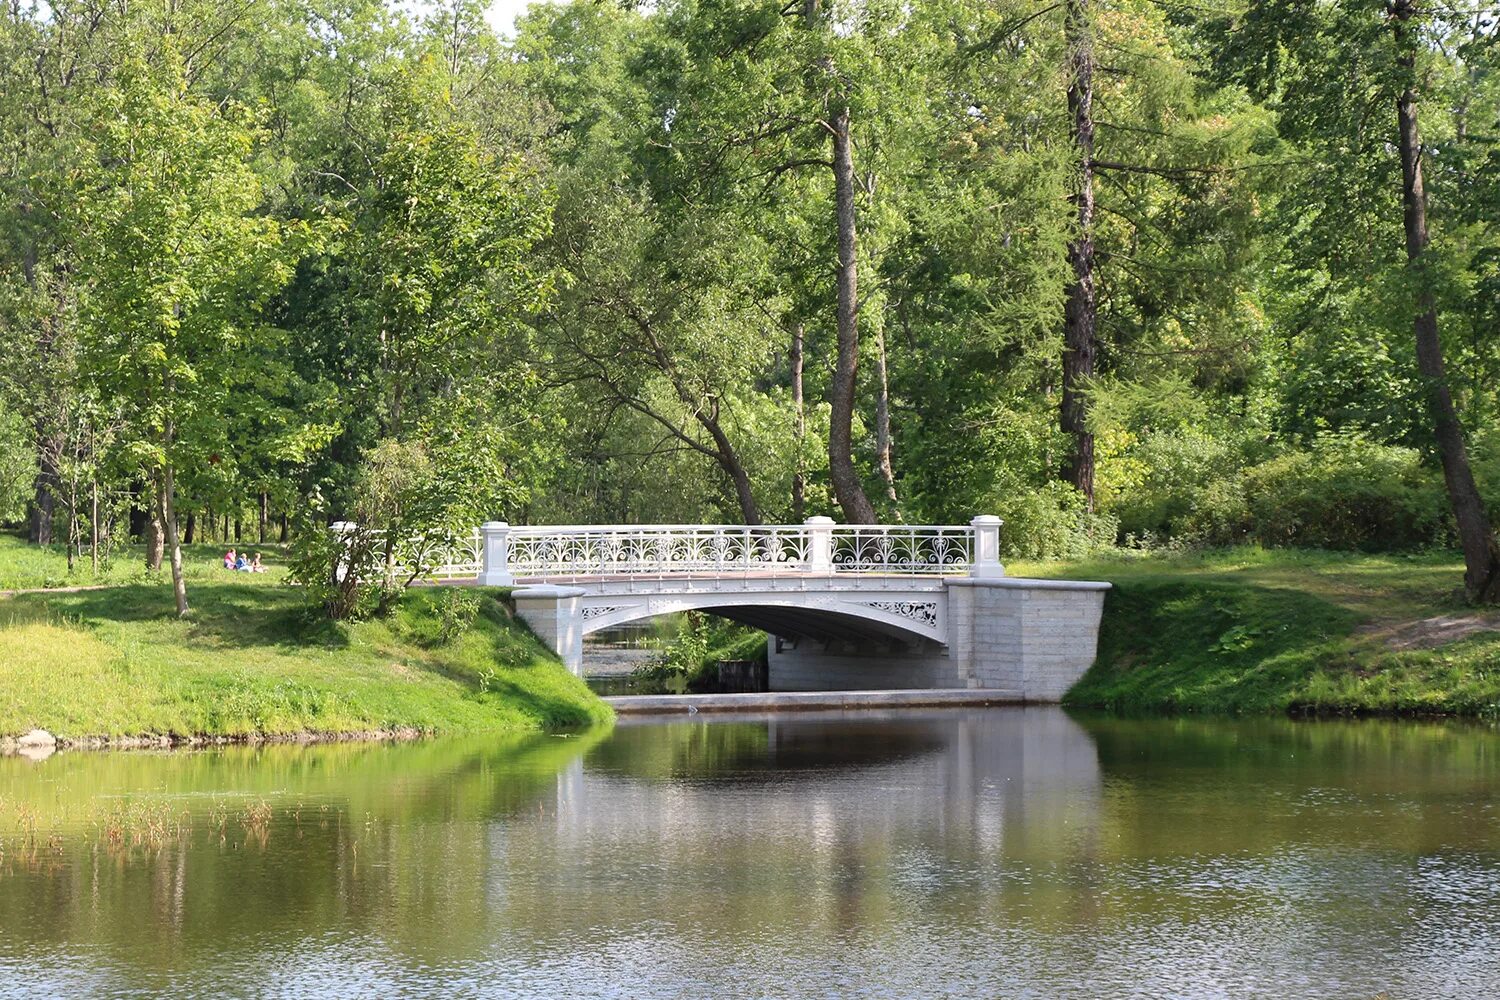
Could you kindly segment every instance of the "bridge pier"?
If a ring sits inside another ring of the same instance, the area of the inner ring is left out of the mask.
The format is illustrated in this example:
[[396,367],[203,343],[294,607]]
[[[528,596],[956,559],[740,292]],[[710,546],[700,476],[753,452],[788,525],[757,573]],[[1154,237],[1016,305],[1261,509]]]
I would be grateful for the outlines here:
[[794,644],[772,638],[768,644],[769,676],[771,690],[830,690],[851,688],[966,688],[1010,691],[1029,701],[1056,702],[1091,665],[1096,655],[1098,630],[1107,583],[1001,578],[947,578],[947,643],[924,641],[902,644],[874,641],[823,643],[800,641]]
[[558,655],[571,673],[582,676],[584,617],[582,609],[582,599],[586,592],[582,588],[550,585],[536,585],[518,588],[511,593],[517,614],[538,638]]

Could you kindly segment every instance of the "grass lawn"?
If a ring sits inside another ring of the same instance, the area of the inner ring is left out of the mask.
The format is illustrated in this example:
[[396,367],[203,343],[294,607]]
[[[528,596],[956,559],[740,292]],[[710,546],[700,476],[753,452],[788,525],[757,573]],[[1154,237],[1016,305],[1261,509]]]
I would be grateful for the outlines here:
[[1007,567],[1011,575],[1109,580],[1116,585],[1107,597],[1097,664],[1068,695],[1069,704],[1120,709],[1207,712],[1427,713],[1500,716],[1500,614],[1465,607],[1461,596],[1462,563],[1454,554],[1372,555],[1249,548],[1190,554],[1109,557],[1070,563],[1017,563]]
[[[344,625],[328,623],[306,613],[298,590],[284,584],[278,567],[263,575],[234,574],[217,567],[217,551],[194,550],[188,568],[191,615],[186,621],[175,618],[167,576],[130,572],[103,589],[24,593],[0,599],[0,735],[42,728],[69,739],[157,734],[249,737],[407,730],[452,733],[515,731],[606,722],[610,711],[518,622],[511,621],[502,591],[483,590],[480,613],[465,633],[445,642],[440,622],[445,589],[413,589],[388,619]],[[0,549],[0,579],[14,584],[54,570],[52,555],[30,551],[20,560],[7,544]],[[86,569],[67,584],[92,584]]]

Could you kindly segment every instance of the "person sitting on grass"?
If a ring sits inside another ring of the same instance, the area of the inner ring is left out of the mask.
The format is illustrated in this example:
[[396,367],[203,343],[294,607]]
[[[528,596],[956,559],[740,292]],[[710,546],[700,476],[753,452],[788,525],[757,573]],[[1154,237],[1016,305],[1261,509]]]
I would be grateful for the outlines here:
[[234,566],[234,570],[238,572],[251,572],[250,562],[242,555],[239,555],[236,559]]
[[266,571],[266,567],[262,565],[260,554],[256,551],[252,556],[249,567],[250,571],[256,573],[262,573]]
[[235,570],[237,567],[237,555],[234,549],[230,548],[225,554],[223,558],[223,567],[227,570]]

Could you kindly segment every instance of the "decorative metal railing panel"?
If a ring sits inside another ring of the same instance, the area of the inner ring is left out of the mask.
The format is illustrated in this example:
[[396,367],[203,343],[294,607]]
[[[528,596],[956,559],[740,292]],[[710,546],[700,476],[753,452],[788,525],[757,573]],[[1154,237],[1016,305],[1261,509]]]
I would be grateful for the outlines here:
[[420,550],[420,560],[426,571],[425,576],[434,579],[473,578],[482,571],[483,549],[480,532],[477,528],[467,535],[433,535]]
[[[815,521],[799,525],[690,525],[488,526],[468,533],[434,532],[397,545],[390,570],[419,578],[445,580],[482,578],[489,569],[487,558],[503,568],[503,576],[516,581],[601,579],[680,576],[748,577],[878,575],[923,576],[968,574],[979,557],[973,526],[841,525]],[[502,539],[489,538],[485,533],[495,527],[504,533]]]
[[807,530],[802,526],[580,526],[576,527],[515,527],[510,530],[508,568],[516,578],[564,576],[628,576],[682,574],[773,574],[805,572],[809,555]]
[[938,575],[967,573],[973,558],[973,529],[966,526],[910,526],[842,525],[833,528],[831,559],[834,573],[861,573]]
[[973,530],[966,526],[844,526],[774,525],[752,526],[618,526],[514,527],[509,529],[507,567],[515,578],[600,577],[671,575],[756,576],[802,574],[856,574],[935,575],[967,573],[971,565]]

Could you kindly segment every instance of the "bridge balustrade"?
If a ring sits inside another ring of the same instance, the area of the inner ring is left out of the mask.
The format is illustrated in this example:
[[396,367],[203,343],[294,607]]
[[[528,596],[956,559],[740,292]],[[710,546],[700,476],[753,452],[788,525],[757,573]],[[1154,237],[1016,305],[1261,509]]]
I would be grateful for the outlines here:
[[771,577],[791,575],[972,576],[1003,576],[998,557],[999,518],[981,515],[967,525],[840,525],[819,516],[797,525],[617,525],[518,526],[490,521],[466,536],[434,538],[420,548],[426,576],[436,579],[473,578],[486,585],[505,585],[525,581],[576,581],[639,577]]

